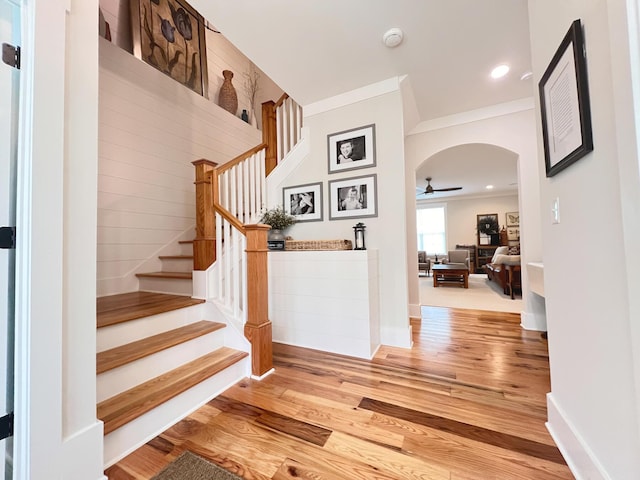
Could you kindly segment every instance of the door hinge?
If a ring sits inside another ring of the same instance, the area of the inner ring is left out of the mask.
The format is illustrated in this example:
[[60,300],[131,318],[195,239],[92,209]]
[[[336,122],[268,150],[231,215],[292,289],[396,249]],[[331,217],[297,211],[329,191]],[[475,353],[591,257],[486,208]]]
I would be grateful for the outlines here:
[[2,47],[2,61],[6,64],[17,69],[20,69],[21,51],[20,47],[15,47],[12,45],[3,42]]
[[0,227],[0,249],[15,249],[16,245],[16,227]]
[[12,412],[0,418],[0,440],[10,437],[14,435],[14,413]]

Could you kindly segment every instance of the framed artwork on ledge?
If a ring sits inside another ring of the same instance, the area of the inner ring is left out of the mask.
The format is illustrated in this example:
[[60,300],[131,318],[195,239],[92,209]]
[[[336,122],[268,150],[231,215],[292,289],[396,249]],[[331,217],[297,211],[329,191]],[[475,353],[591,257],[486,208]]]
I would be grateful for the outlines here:
[[498,221],[498,214],[477,214],[477,226],[478,244],[479,246],[490,245],[499,245],[499,231],[500,229]]
[[208,97],[207,86],[207,68],[204,23],[204,19],[185,0],[130,0],[131,21],[134,55],[202,96]]
[[593,150],[591,117],[583,34],[580,20],[575,19],[539,82],[539,90],[546,172],[546,177],[552,177]]
[[323,221],[322,204],[322,182],[317,183],[287,187],[283,188],[283,204],[285,212],[295,217],[297,222]]
[[372,167],[376,165],[375,142],[375,124],[335,133],[328,135],[328,172],[333,173],[350,170]]
[[329,220],[335,220],[349,218],[377,217],[377,178],[375,174],[373,175],[369,175],[338,180],[329,182]]

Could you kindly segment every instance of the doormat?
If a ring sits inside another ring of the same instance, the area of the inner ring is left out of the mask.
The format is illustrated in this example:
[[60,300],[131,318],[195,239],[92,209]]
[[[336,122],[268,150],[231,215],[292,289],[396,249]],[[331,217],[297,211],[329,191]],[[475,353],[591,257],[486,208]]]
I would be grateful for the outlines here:
[[155,476],[151,480],[242,480],[242,477],[228,471],[194,454],[189,451],[185,451],[177,458]]

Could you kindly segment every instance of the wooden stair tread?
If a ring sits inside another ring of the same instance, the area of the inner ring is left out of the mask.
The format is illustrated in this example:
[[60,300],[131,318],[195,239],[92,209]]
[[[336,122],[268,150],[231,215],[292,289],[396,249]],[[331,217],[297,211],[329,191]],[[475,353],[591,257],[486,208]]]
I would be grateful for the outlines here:
[[159,272],[137,273],[136,276],[146,278],[163,278],[184,279],[192,279],[192,272],[165,272],[161,271]]
[[139,291],[97,298],[97,327],[99,328],[174,310],[200,304],[205,302],[205,300],[192,298],[187,296]]
[[180,244],[192,244],[195,242],[192,240],[183,240],[178,242]]
[[167,255],[163,256],[159,256],[160,259],[179,259],[177,260],[183,259],[187,259],[191,260],[194,258],[193,255]]
[[149,411],[246,357],[247,353],[226,347],[222,347],[195,360],[99,403],[97,407],[97,415],[104,423],[104,435],[109,433]]
[[215,331],[225,327],[223,323],[203,320],[168,331],[101,352],[97,354],[97,373],[99,374],[142,358]]

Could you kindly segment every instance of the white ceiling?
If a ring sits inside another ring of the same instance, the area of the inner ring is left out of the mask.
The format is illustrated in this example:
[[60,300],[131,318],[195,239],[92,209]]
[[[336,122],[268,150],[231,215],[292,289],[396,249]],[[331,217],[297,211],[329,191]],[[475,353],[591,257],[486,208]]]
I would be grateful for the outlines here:
[[[527,0],[276,0],[266,1],[244,0],[191,0],[191,4],[226,37],[293,98],[300,104],[305,105],[390,78],[408,75],[421,122],[533,96],[534,88],[531,80],[521,81],[520,76],[531,69],[528,22]],[[434,188],[463,185],[463,194],[476,193],[488,183],[516,183],[515,160],[511,157],[513,177],[489,179],[492,157],[486,150],[474,152],[472,147],[441,153],[442,158],[429,160],[429,171],[417,172],[417,186],[424,188],[426,175],[432,176]],[[404,33],[404,42],[392,50],[383,45],[382,36],[390,27],[400,27]],[[512,68],[506,77],[497,81],[490,78],[490,70],[499,63],[507,63]]]

